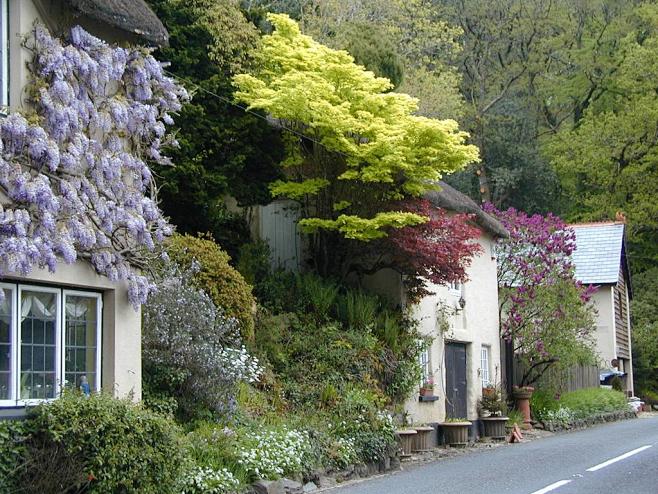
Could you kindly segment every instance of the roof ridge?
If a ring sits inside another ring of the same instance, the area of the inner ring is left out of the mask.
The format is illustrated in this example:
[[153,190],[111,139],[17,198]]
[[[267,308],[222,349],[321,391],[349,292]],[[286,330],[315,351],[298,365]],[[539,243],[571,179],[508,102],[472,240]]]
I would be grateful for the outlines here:
[[578,223],[568,223],[567,226],[572,227],[576,227],[599,226],[606,226],[625,225],[624,221],[608,220],[602,221],[597,221]]

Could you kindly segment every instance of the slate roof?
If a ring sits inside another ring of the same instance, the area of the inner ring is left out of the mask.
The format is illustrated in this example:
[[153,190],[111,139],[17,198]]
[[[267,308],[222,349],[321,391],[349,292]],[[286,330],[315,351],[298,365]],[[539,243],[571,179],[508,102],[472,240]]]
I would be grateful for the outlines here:
[[482,210],[482,208],[470,198],[444,182],[440,180],[439,184],[440,190],[433,190],[425,193],[424,198],[428,200],[434,205],[438,207],[459,213],[464,213],[473,214],[476,223],[488,232],[494,237],[506,238],[510,235],[503,225],[494,217]]
[[620,268],[625,261],[624,234],[625,224],[617,222],[576,224],[568,225],[576,231],[576,249],[572,256],[575,267],[575,273],[576,279],[586,284],[613,284],[618,282]]
[[68,0],[69,4],[82,13],[92,18],[137,35],[159,46],[167,45],[169,36],[164,26],[153,11],[144,0]]

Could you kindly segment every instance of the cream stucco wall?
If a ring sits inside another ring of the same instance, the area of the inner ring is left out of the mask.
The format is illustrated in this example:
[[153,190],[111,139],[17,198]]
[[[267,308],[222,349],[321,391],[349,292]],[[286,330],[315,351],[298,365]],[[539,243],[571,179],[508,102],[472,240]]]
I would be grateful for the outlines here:
[[597,310],[596,325],[596,351],[598,352],[601,362],[602,368],[610,368],[612,359],[616,358],[617,353],[615,343],[615,327],[613,299],[614,293],[613,286],[606,285],[600,287],[594,294],[592,299]]
[[[616,340],[616,328],[614,304],[615,304],[615,285],[604,285],[599,287],[593,296],[593,301],[597,310],[595,339],[596,343],[596,350],[599,356],[601,369],[610,369],[615,368],[612,364],[612,360],[618,358],[618,354]],[[633,378],[632,351],[630,359],[618,359],[617,369],[627,373],[625,380],[626,390],[632,395],[634,391]],[[627,320],[628,328],[630,328],[630,310],[627,313]],[[626,306],[630,308],[630,302],[628,298],[628,292],[626,292]],[[631,336],[629,330],[629,351],[631,351]]]
[[[465,283],[460,293],[443,286],[432,286],[431,290],[436,294],[423,298],[412,310],[419,323],[421,333],[432,338],[430,357],[435,383],[435,395],[439,396],[439,400],[432,402],[419,402],[417,391],[405,402],[405,409],[410,420],[416,423],[430,423],[443,421],[446,417],[445,396],[445,360],[444,351],[446,342],[457,342],[466,344],[467,358],[467,419],[477,419],[477,401],[481,396],[480,350],[483,345],[489,346],[490,379],[501,382],[498,307],[497,270],[496,261],[492,254],[492,239],[487,235],[482,235],[478,241],[483,249],[481,254],[474,258],[468,272],[469,281]],[[382,272],[364,281],[368,288],[392,297],[401,292],[401,279],[395,272]],[[439,307],[446,307],[457,313],[448,317],[449,329],[446,333],[441,333],[440,315]],[[466,303],[462,310],[459,305],[459,300],[462,295]]]
[[[2,279],[20,282],[55,285],[59,287],[84,289],[102,292],[103,307],[102,334],[102,388],[118,396],[131,396],[136,400],[141,400],[141,314],[128,303],[127,285],[123,283],[112,283],[106,278],[98,275],[86,261],[79,261],[73,265],[58,264],[55,274],[41,269],[36,269],[27,277],[8,274]],[[9,76],[9,102],[11,111],[25,108],[23,89],[28,82],[29,74],[26,64],[31,55],[21,44],[24,34],[30,31],[35,21],[39,21],[55,32],[61,32],[75,23],[79,23],[96,35],[110,41],[131,38],[123,33],[81,16],[75,16],[66,8],[61,0],[8,0]]]

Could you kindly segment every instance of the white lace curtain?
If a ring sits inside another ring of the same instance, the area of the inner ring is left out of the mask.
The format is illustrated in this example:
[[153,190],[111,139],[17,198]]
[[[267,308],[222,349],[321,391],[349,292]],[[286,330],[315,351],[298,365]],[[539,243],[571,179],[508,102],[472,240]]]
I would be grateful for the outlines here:
[[54,294],[46,293],[22,292],[21,301],[21,321],[23,321],[29,314],[42,320],[50,321],[56,319],[56,297]]
[[0,302],[0,316],[10,316],[12,312],[11,304],[12,302],[12,291],[5,289],[3,289],[4,294],[4,298]]
[[71,298],[67,298],[66,307],[66,316],[78,319],[82,318],[88,311],[89,307],[89,302],[94,299],[87,298],[75,297],[71,301]]

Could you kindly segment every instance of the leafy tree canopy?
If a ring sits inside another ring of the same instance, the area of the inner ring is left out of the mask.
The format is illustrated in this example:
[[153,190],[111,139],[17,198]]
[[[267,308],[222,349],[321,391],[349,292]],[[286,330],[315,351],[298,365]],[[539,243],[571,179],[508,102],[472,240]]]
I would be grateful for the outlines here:
[[295,198],[304,197],[316,199],[313,212],[299,222],[306,231],[337,230],[349,239],[370,240],[384,236],[387,228],[398,228],[422,223],[427,220],[416,213],[381,211],[376,204],[421,194],[444,173],[450,173],[477,159],[477,148],[464,143],[466,136],[451,119],[441,121],[413,115],[418,104],[408,95],[385,92],[391,87],[390,81],[375,76],[356,64],[348,53],[328,48],[301,34],[298,25],[287,16],[273,14],[268,17],[276,29],[273,34],[265,36],[258,52],[259,69],[252,74],[241,74],[235,77],[236,97],[249,104],[250,108],[264,110],[286,127],[295,129],[301,137],[292,150],[286,163],[289,180],[272,183],[271,193]]
[[594,289],[585,287],[575,280],[573,267],[570,257],[575,248],[575,232],[556,216],[528,215],[512,208],[501,212],[488,203],[486,210],[497,217],[510,233],[510,238],[498,240],[495,248],[498,264],[499,308],[501,323],[501,335],[524,364],[524,373],[521,385],[533,384],[550,366],[557,365],[568,367],[577,363],[593,362],[595,358],[591,331],[595,330],[593,305],[589,302]]
[[631,306],[632,327],[633,371],[639,395],[647,391],[658,393],[658,268],[655,267],[633,278],[634,286],[634,299]]
[[179,77],[193,94],[192,101],[185,105],[177,119],[180,148],[171,154],[175,167],[161,167],[157,169],[161,187],[160,197],[163,210],[183,233],[212,232],[215,239],[234,257],[240,245],[249,239],[248,229],[239,218],[228,213],[223,205],[223,197],[230,194],[243,206],[266,203],[271,199],[266,185],[279,176],[278,163],[282,156],[283,146],[278,132],[261,119],[234,106],[231,79],[234,72],[244,70],[251,64],[251,52],[259,43],[258,32],[242,13],[238,2],[233,0],[173,0],[150,0],[151,5],[170,33],[170,47],[160,49],[161,57],[172,62],[168,70]]
[[658,259],[658,203],[655,199],[655,192],[658,188],[658,109],[656,99],[655,81],[658,76],[658,33],[658,9],[654,6],[646,7],[635,12],[638,17],[636,29],[618,41],[615,53],[608,66],[613,72],[598,86],[601,94],[598,101],[589,105],[583,112],[575,127],[562,130],[547,144],[546,151],[559,173],[563,187],[570,200],[570,218],[577,220],[597,220],[614,218],[618,211],[623,211],[628,219],[632,266],[636,269],[649,266]]
[[[461,51],[457,40],[462,30],[447,23],[442,11],[433,0],[378,0],[356,4],[348,0],[333,0],[325,1],[309,0],[303,10],[302,25],[304,32],[333,48],[346,49],[355,56],[356,61],[379,75],[390,79],[403,92],[420,99],[417,113],[432,118],[457,118],[463,114],[463,100],[459,92],[459,77],[455,69],[447,64]],[[381,59],[389,56],[390,50],[385,40],[390,40],[404,69],[402,85],[385,70],[378,71]],[[368,25],[377,38],[384,41],[376,45],[368,52],[359,51],[353,52],[352,34],[362,32],[362,25]]]

